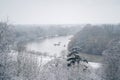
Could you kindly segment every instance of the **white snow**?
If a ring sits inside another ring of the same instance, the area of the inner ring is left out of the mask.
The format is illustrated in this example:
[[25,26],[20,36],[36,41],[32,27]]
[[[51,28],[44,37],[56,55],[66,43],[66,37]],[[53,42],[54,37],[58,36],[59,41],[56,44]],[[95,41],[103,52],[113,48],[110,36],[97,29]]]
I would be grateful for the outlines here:
[[100,63],[90,62],[88,63],[92,68],[97,69],[101,67],[101,64]]

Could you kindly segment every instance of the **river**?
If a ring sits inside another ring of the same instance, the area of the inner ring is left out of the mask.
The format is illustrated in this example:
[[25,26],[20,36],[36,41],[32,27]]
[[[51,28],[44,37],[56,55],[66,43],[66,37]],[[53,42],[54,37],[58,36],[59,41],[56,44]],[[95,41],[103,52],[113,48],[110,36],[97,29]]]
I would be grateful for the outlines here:
[[30,51],[35,51],[49,54],[50,55],[60,56],[61,54],[60,53],[65,50],[67,50],[67,46],[72,36],[72,35],[68,36],[63,36],[51,38],[48,38],[41,41],[37,41],[29,43],[27,46],[27,50]]
[[[63,36],[51,38],[47,38],[43,40],[38,41],[34,41],[28,44],[27,43],[26,49],[27,47],[27,51],[35,51],[45,53],[48,55],[52,56],[56,56],[57,57],[61,56],[62,51],[67,51],[67,48],[68,44],[72,37],[72,35],[68,35],[70,36]],[[42,62],[40,63],[44,64],[52,59],[53,58],[51,58],[47,56],[42,58]],[[89,62],[89,63],[92,67],[97,68],[101,65],[98,63]],[[39,61],[41,61],[41,58],[39,58]]]

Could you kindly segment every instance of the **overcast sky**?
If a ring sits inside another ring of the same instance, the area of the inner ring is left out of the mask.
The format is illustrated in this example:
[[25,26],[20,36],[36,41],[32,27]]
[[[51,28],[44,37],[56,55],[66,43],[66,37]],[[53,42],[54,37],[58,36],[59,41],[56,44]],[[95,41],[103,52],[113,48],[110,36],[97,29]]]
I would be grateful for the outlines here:
[[3,22],[5,19],[6,21],[7,15],[11,23],[16,24],[79,24],[90,23],[94,24],[107,23],[119,23],[120,21],[120,0],[0,0],[0,18]]

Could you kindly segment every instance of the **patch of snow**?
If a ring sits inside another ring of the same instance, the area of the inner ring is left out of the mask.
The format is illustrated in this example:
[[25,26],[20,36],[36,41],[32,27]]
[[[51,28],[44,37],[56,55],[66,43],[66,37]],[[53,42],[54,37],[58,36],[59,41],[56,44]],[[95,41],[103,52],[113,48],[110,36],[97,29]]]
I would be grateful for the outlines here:
[[90,62],[88,63],[92,68],[97,69],[101,67],[101,63]]

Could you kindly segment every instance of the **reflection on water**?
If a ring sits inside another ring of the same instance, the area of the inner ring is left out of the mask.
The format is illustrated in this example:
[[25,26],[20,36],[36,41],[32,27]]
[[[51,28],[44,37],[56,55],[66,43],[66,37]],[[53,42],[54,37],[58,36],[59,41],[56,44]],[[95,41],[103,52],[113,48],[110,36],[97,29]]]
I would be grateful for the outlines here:
[[66,50],[67,50],[67,46],[69,41],[71,40],[69,39],[73,36],[62,36],[62,37],[48,38],[42,41],[37,42],[36,40],[36,42],[32,42],[27,45],[27,50],[31,51],[30,50],[38,51],[44,53],[48,53],[50,55],[54,55],[59,56],[61,52],[61,51]]

